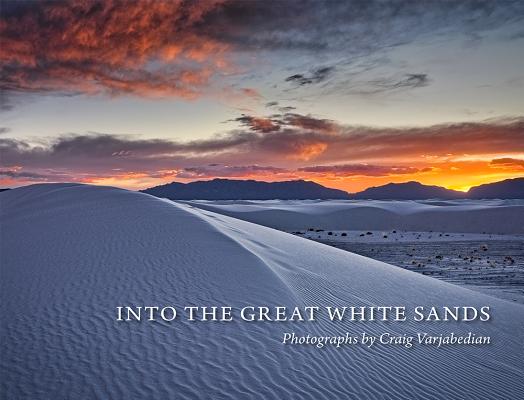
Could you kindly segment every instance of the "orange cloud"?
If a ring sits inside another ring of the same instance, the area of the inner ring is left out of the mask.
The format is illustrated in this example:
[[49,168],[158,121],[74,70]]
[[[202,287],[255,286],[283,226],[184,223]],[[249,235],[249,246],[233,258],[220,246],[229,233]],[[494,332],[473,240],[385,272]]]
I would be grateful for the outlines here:
[[524,168],[524,159],[520,159],[506,157],[504,158],[493,159],[490,165],[492,166],[504,168],[510,168],[519,167]]
[[11,15],[5,15],[0,21],[0,62],[2,77],[1,86],[3,90],[36,92],[47,91],[92,94],[104,93],[111,95],[130,94],[144,96],[178,96],[188,98],[198,95],[214,74],[227,68],[226,54],[230,46],[206,35],[196,28],[206,14],[221,6],[222,1],[211,0],[202,2],[144,0],[140,1],[113,0],[105,1],[78,1],[68,2],[50,2],[21,6],[21,10]]
[[312,143],[303,143],[297,142],[294,147],[295,151],[289,154],[288,157],[295,160],[306,161],[315,158],[321,154],[327,149],[328,145],[325,143],[320,142]]
[[[121,180],[126,187],[139,187],[147,182],[162,183],[176,178],[191,179],[218,177],[262,177],[266,179],[278,179],[296,177],[315,180],[336,187],[352,191],[393,181],[418,180],[422,182],[463,190],[473,185],[522,175],[522,161],[524,134],[522,119],[432,126],[416,128],[395,129],[345,126],[332,121],[318,120],[311,116],[282,115],[269,118],[244,116],[238,118],[242,128],[206,139],[183,142],[160,139],[142,139],[111,135],[67,135],[58,137],[46,144],[34,145],[22,140],[0,137],[0,167],[4,172],[3,176],[16,184],[23,182],[78,181],[105,182],[109,179]],[[210,165],[228,165],[228,168],[209,168]],[[257,165],[263,165],[265,169],[249,167]]]

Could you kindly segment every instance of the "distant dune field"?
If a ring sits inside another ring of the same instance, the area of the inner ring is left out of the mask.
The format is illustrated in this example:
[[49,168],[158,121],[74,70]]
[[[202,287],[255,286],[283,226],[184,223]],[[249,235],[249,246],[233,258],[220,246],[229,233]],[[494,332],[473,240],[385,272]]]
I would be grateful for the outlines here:
[[435,231],[469,233],[518,234],[524,233],[524,200],[432,200],[416,201],[412,200],[398,201],[364,200],[290,201],[273,200],[275,201],[189,201],[190,205],[282,230],[296,230],[314,228],[341,230],[393,230],[418,231]]

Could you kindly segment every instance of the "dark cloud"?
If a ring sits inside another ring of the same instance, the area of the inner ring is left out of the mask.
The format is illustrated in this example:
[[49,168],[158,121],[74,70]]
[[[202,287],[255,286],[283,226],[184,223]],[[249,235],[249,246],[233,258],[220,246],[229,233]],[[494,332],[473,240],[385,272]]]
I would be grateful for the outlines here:
[[375,177],[393,175],[412,174],[420,172],[427,172],[429,169],[421,169],[412,167],[400,166],[388,166],[364,164],[343,164],[341,165],[325,165],[305,167],[299,168],[299,171],[324,175],[331,175],[344,177],[347,176],[371,176]]
[[290,172],[287,169],[268,166],[251,165],[247,166],[237,166],[214,164],[208,166],[188,167],[184,168],[175,175],[179,178],[191,179],[204,178],[219,178],[234,177],[239,178],[260,175],[272,175]]
[[12,178],[22,178],[25,180],[36,180],[40,181],[43,180],[47,180],[49,177],[49,175],[45,175],[43,174],[23,171],[11,170],[0,170],[0,176],[4,176]]
[[398,80],[390,78],[391,79],[384,79],[373,82],[378,89],[379,90],[389,90],[405,88],[416,88],[426,86],[429,84],[430,80],[427,74],[418,73],[416,74],[407,74]]
[[337,124],[330,120],[317,118],[310,115],[305,115],[294,113],[286,113],[282,118],[281,123],[295,128],[299,128],[304,130],[319,131],[328,132],[337,128]]
[[233,121],[238,122],[242,125],[253,131],[265,132],[265,133],[278,131],[282,125],[282,121],[276,119],[264,117],[256,117],[248,115],[243,115],[232,120]]
[[408,74],[397,75],[385,77],[381,77],[369,80],[357,78],[346,82],[346,84],[336,88],[337,91],[350,94],[371,95],[376,95],[385,94],[389,92],[394,92],[411,89],[421,88],[427,86],[431,83],[431,79],[428,74],[420,73],[406,73]]
[[271,115],[268,117],[257,117],[245,114],[227,122],[237,122],[251,131],[268,133],[272,132],[276,132],[285,127],[294,129],[298,128],[306,130],[323,131],[329,131],[335,129],[336,125],[333,121],[330,120],[317,118],[310,115],[305,115],[287,112],[289,113]]
[[301,86],[306,85],[315,84],[323,82],[332,75],[335,69],[334,67],[323,67],[313,70],[311,74],[297,74],[290,76],[285,79],[286,82],[290,82],[295,83]]
[[281,106],[279,102],[275,101],[270,101],[265,104],[266,108],[272,108],[278,110],[279,113],[285,114],[290,112],[296,109],[296,107],[292,106]]
[[0,135],[3,134],[8,133],[12,130],[10,128],[6,127],[0,127]]
[[216,8],[204,17],[202,25],[210,35],[229,43],[234,43],[242,49],[259,51],[263,49],[288,51],[292,50],[318,52],[339,51],[351,56],[406,43],[414,40],[424,34],[434,36],[455,32],[469,35],[519,20],[523,15],[524,7],[519,0],[509,0],[502,3],[485,0],[465,0],[460,2],[432,0],[422,2],[415,0],[382,1],[378,0],[330,1],[315,0],[271,2],[242,0],[228,2],[222,7]]

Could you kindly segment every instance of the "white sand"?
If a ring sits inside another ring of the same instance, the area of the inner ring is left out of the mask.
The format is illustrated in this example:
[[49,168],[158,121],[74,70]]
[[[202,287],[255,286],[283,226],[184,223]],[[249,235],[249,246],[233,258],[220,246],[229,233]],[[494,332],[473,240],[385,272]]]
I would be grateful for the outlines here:
[[311,227],[329,230],[393,230],[416,231],[433,231],[467,233],[524,234],[524,200],[462,200],[440,201],[431,200],[419,201],[339,200],[325,201],[277,201],[192,201],[188,203],[201,208],[282,230],[294,230],[307,229]]
[[[1,279],[0,283],[1,339],[0,375],[4,399],[140,399],[195,398],[326,399],[517,399],[524,391],[523,345],[524,307],[279,231],[139,193],[111,188],[59,184],[24,187],[1,194]],[[372,305],[437,306],[448,305],[491,306],[492,322],[436,323],[330,322],[323,318],[313,323],[192,323],[180,321],[169,323],[124,323],[115,321],[115,307],[121,305],[230,305],[236,308],[248,305],[339,305]],[[281,345],[282,334],[291,331],[299,335],[380,334],[386,332],[414,334],[418,332],[490,335],[493,344],[482,347],[446,347],[418,346],[408,349],[398,346],[323,348]]]

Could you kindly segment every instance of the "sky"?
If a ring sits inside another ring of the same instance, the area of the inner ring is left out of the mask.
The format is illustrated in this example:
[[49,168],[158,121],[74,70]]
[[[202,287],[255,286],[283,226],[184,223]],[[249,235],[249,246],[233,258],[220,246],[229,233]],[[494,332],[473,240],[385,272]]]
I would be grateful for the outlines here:
[[88,1],[1,2],[0,15],[0,187],[12,187],[45,182],[78,182],[142,189],[174,181],[183,182],[220,178],[274,181],[304,179],[352,192],[391,182],[415,181],[460,190],[484,183],[524,176],[524,1],[437,0],[271,1],[218,0],[196,1]]

